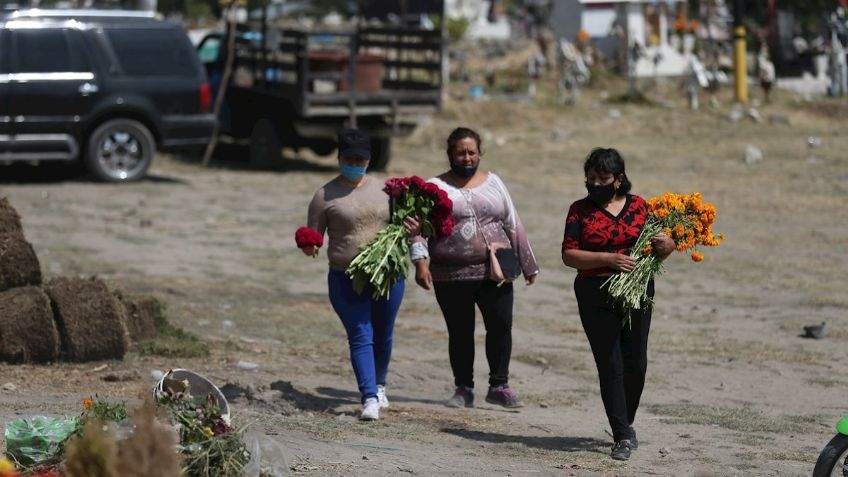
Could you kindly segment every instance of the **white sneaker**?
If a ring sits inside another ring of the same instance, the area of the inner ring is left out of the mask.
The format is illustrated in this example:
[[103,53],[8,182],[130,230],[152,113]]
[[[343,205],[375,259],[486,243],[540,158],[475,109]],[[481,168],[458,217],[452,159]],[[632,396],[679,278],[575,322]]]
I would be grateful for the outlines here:
[[363,409],[360,416],[360,420],[367,421],[375,421],[379,419],[380,404],[377,398],[367,398],[363,406]]
[[377,396],[381,410],[382,409],[388,408],[390,405],[386,395],[386,389],[384,385],[377,385]]

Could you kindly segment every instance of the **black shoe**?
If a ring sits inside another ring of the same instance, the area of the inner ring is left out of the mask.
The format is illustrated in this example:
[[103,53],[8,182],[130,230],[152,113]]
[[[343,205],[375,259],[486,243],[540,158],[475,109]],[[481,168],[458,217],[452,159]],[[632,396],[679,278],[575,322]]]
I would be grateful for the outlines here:
[[632,442],[625,440],[615,442],[611,451],[611,458],[615,460],[620,460],[624,461],[630,459]]

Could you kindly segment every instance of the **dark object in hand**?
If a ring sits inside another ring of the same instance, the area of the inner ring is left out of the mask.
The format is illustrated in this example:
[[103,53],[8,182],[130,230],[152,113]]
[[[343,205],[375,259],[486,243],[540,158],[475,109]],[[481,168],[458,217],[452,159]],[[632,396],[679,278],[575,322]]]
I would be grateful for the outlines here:
[[515,250],[512,248],[503,248],[495,250],[495,254],[505,279],[513,280],[519,277],[522,273]]

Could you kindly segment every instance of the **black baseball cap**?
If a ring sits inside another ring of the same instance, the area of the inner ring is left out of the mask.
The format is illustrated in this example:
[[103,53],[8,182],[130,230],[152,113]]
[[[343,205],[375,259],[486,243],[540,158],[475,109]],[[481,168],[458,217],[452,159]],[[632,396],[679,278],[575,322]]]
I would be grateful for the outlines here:
[[338,132],[338,149],[340,157],[355,156],[363,157],[363,159],[370,160],[371,156],[370,143],[370,138],[368,134],[358,129],[350,128],[345,128]]

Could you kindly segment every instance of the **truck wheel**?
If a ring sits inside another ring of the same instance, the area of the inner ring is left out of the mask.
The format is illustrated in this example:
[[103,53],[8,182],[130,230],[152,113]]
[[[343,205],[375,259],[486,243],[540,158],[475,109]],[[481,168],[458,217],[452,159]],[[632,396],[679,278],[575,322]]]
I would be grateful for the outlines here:
[[139,180],[145,176],[156,152],[155,140],[148,128],[141,123],[132,119],[120,118],[106,121],[95,129],[88,138],[84,159],[87,170],[98,180],[108,182],[127,182]]
[[327,156],[333,153],[336,149],[336,142],[331,140],[317,140],[309,143],[309,148],[316,154],[320,156]]
[[371,142],[371,159],[369,165],[369,169],[373,170],[380,171],[385,169],[391,157],[391,138],[376,137],[372,137]]
[[253,126],[250,139],[250,161],[253,166],[260,168],[269,168],[274,166],[278,166],[281,162],[281,157],[282,143],[276,126],[271,120],[265,119],[261,119]]

